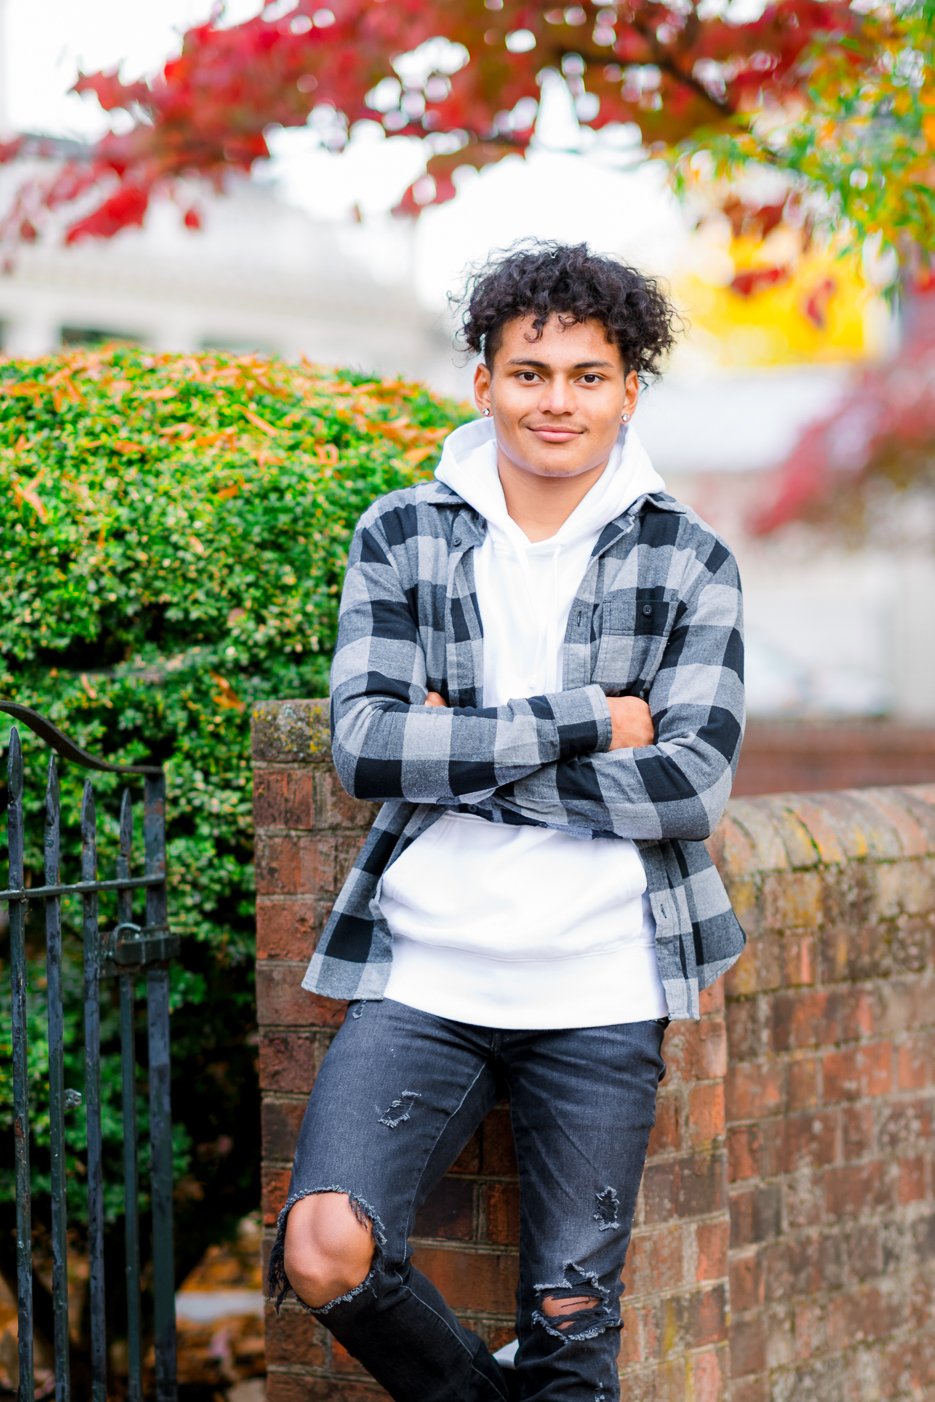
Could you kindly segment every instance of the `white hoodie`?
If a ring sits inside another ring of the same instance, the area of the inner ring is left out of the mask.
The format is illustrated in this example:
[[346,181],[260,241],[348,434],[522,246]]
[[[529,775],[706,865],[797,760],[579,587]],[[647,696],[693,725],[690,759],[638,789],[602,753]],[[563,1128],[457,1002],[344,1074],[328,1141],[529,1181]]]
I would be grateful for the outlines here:
[[[406,849],[384,874],[377,898],[393,936],[393,964],[385,996],[439,1016],[490,1027],[531,1029],[593,1026],[662,1017],[667,1010],[656,961],[653,922],[644,898],[645,874],[635,844],[618,838],[584,839],[546,828],[494,824],[471,814],[446,813]],[[563,642],[570,608],[601,530],[641,497],[664,486],[632,429],[621,433],[605,471],[553,537],[532,543],[508,514],[498,473],[493,423],[481,419],[456,430],[447,438],[436,475],[487,520],[487,535],[474,556],[475,587],[483,630],[484,706],[562,689]]]

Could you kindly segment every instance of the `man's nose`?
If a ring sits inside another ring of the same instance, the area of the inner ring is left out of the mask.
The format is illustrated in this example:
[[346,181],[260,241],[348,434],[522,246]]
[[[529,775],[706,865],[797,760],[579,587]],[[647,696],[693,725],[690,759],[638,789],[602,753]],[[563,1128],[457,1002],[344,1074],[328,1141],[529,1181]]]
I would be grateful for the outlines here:
[[574,390],[572,384],[560,377],[555,377],[544,384],[540,402],[541,411],[556,414],[570,413],[574,407]]

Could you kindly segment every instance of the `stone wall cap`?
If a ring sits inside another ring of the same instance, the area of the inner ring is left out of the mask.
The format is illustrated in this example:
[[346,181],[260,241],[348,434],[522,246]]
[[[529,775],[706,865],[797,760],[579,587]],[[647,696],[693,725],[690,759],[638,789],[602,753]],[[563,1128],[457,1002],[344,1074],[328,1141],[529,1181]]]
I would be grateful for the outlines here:
[[738,875],[752,870],[771,871],[830,865],[856,860],[891,861],[935,855],[935,784],[824,791],[806,794],[782,793],[730,800],[723,821],[709,843],[712,854],[725,874]]
[[326,699],[291,699],[258,702],[251,709],[252,754],[255,764],[305,764],[331,762],[329,703]]

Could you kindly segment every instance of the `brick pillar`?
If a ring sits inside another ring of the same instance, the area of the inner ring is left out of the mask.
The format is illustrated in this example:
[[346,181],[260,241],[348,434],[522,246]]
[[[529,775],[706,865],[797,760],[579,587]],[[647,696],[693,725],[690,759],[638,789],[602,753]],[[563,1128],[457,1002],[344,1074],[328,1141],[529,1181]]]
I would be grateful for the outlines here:
[[[292,1154],[309,1089],[335,1029],[343,1015],[344,1005],[303,992],[300,983],[331,902],[372,818],[372,806],[350,800],[339,785],[330,762],[327,703],[300,701],[259,705],[253,713],[254,809],[256,840],[257,938],[257,1007],[262,1108],[262,1195],[266,1262],[277,1214],[287,1194]],[[356,1396],[350,1363],[316,1322],[290,1302],[279,1316],[267,1304],[266,1343],[268,1375],[267,1402],[307,1402]]]

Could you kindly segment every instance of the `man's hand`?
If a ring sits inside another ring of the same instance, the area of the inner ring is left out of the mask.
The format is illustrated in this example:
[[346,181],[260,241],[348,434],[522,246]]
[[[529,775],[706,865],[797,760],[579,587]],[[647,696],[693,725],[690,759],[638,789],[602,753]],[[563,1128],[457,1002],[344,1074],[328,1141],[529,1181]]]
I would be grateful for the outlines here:
[[[640,697],[607,697],[612,723],[612,735],[609,749],[634,748],[652,745],[655,739],[654,728],[649,707]],[[428,691],[424,705],[431,707],[445,707],[446,703],[438,692]]]
[[623,697],[607,697],[612,723],[612,735],[609,749],[634,748],[652,745],[655,739],[653,722],[648,704],[638,697],[625,696]]

